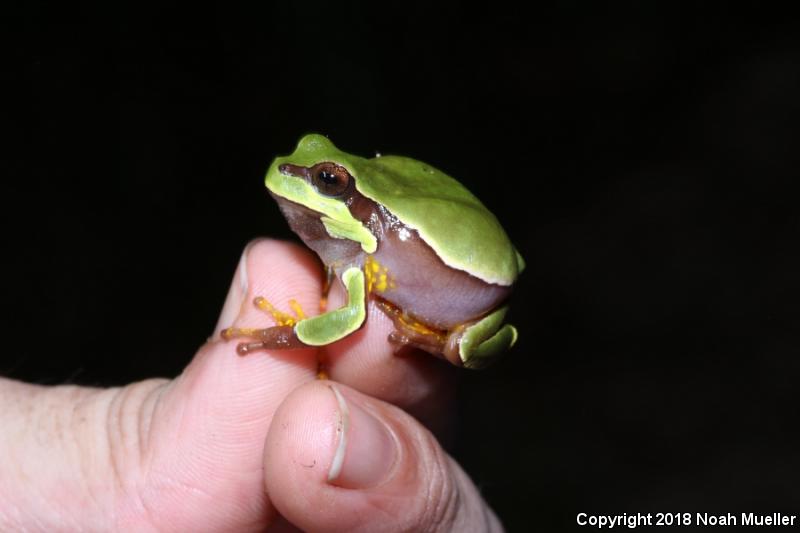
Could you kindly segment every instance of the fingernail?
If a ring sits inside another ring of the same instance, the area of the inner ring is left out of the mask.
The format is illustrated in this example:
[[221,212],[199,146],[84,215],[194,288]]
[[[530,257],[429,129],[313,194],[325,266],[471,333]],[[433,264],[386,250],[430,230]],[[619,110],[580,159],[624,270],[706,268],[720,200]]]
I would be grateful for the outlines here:
[[335,385],[329,385],[337,401],[339,412],[339,424],[337,430],[337,441],[333,460],[328,475],[328,482],[344,488],[362,489],[377,486],[387,479],[396,459],[396,444],[386,425],[354,401],[347,401]]
[[215,327],[213,337],[217,337],[222,329],[229,327],[232,325],[241,312],[248,290],[248,284],[247,261],[248,253],[253,243],[249,243],[245,248],[241,257],[235,274],[217,323]]

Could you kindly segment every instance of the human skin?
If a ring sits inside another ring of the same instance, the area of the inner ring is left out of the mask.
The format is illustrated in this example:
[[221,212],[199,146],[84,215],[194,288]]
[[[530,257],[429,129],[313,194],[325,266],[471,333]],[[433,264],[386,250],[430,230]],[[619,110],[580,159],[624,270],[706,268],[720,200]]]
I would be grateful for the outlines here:
[[[108,389],[73,386],[45,387],[0,379],[0,531],[281,531],[299,529],[313,531],[502,531],[502,527],[461,468],[444,452],[434,435],[447,425],[454,369],[426,354],[395,355],[386,339],[393,325],[374,307],[365,328],[325,350],[307,349],[236,356],[235,343],[222,341],[218,334],[222,327],[269,326],[272,320],[252,305],[253,296],[262,295],[281,309],[294,297],[308,313],[317,310],[321,289],[320,265],[307,249],[288,243],[259,239],[246,248],[214,333],[175,380],[153,379]],[[330,380],[316,379],[318,357],[325,360]],[[332,290],[329,309],[344,301],[340,290]],[[336,468],[337,449],[344,462]]]

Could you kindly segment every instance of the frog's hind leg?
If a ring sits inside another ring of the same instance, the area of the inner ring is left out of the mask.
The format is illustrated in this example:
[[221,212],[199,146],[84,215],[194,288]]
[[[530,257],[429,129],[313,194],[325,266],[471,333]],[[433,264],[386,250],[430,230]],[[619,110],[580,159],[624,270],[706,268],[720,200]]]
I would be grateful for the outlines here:
[[393,322],[395,329],[388,337],[389,342],[395,347],[397,351],[406,346],[417,348],[437,356],[442,356],[447,340],[447,331],[432,328],[408,316],[395,306],[381,299],[375,299],[378,306]]
[[255,306],[271,315],[277,326],[266,328],[227,328],[221,331],[222,338],[226,340],[237,338],[246,338],[253,339],[249,342],[242,342],[237,345],[237,353],[242,356],[258,350],[281,349],[293,349],[308,348],[309,346],[301,341],[295,333],[294,326],[298,320],[302,320],[305,316],[298,303],[294,300],[290,300],[289,304],[294,313],[294,317],[277,309],[263,297],[256,297],[253,302]]
[[445,359],[455,365],[474,369],[485,367],[514,344],[517,337],[516,329],[512,325],[502,323],[508,307],[502,308],[480,319],[462,324],[448,331],[435,329],[409,317],[396,307],[382,300],[376,300],[380,308],[393,320],[396,330],[389,335],[389,341],[399,349],[406,346],[418,348]]

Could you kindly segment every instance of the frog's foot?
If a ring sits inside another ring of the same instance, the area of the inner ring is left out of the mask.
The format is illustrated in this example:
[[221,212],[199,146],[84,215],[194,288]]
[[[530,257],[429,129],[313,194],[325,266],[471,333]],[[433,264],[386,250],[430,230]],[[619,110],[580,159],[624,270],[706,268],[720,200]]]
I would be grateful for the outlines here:
[[277,309],[263,297],[255,297],[254,305],[271,316],[277,325],[269,328],[227,328],[221,331],[222,338],[226,340],[237,338],[249,338],[253,341],[238,344],[236,352],[240,355],[245,355],[258,350],[307,348],[308,345],[299,340],[294,330],[294,326],[298,320],[302,320],[305,316],[299,304],[294,300],[290,300],[289,304],[294,312],[294,316]]
[[256,328],[228,328],[222,331],[222,339],[229,340],[235,338],[246,338],[257,339],[250,342],[245,342],[237,344],[237,353],[240,355],[246,355],[254,351],[260,350],[281,349],[291,349],[304,348],[309,347],[298,339],[292,326],[274,326],[274,327],[258,329]]
[[513,346],[517,339],[517,331],[511,324],[502,324],[508,307],[503,307],[477,321],[462,325],[454,329],[449,336],[444,352],[445,357],[451,362],[473,369],[485,368]]

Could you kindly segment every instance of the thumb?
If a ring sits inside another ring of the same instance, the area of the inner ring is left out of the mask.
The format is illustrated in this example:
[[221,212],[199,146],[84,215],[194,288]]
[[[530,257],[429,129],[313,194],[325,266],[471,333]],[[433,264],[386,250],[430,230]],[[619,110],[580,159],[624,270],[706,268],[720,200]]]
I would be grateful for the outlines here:
[[311,531],[500,531],[503,527],[479,494],[477,488],[451,457],[447,455],[430,432],[408,414],[393,406],[331,381],[316,381],[295,389],[278,408],[267,436],[264,461],[267,491],[272,502],[283,516],[301,529]]

